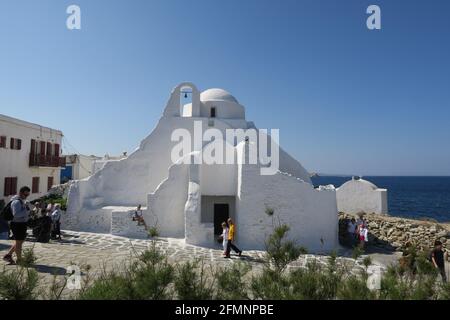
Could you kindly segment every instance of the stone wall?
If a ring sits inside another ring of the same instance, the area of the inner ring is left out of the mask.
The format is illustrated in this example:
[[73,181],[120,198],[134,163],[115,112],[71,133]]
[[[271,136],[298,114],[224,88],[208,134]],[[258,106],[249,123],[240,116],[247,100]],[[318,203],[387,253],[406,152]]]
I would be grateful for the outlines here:
[[[450,252],[450,231],[448,226],[435,222],[400,218],[376,214],[365,214],[364,217],[368,224],[369,230],[369,245],[379,247],[384,249],[402,251],[408,243],[415,245],[422,250],[430,250],[433,246],[435,240],[439,239],[443,244],[447,251]],[[342,213],[339,214],[339,232],[340,242],[343,243],[343,238],[345,234],[347,222],[352,218],[358,218],[354,215]]]

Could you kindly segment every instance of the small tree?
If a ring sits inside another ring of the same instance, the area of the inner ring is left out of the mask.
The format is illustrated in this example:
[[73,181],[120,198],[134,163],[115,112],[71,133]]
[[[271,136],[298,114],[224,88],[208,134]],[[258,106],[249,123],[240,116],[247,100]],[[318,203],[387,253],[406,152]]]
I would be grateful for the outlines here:
[[235,263],[229,268],[219,268],[215,274],[217,286],[217,299],[224,300],[237,300],[248,299],[248,285],[244,278],[251,269],[251,268],[248,264],[240,263]]
[[179,299],[186,300],[206,300],[213,299],[214,291],[214,279],[207,274],[203,261],[196,260],[192,262],[186,262],[176,267],[176,274],[174,282],[174,287]]
[[296,245],[294,241],[290,240],[286,240],[286,236],[290,229],[288,225],[284,224],[280,224],[274,228],[274,232],[269,236],[266,242],[266,253],[269,264],[271,264],[275,267],[275,271],[280,273],[284,271],[288,264],[298,259],[301,254],[305,254],[307,252],[305,248]]
[[16,269],[8,271],[4,269],[0,274],[0,299],[13,300],[32,300],[36,299],[37,292],[36,291],[38,284],[38,275],[36,271],[32,269],[26,268],[19,265]]

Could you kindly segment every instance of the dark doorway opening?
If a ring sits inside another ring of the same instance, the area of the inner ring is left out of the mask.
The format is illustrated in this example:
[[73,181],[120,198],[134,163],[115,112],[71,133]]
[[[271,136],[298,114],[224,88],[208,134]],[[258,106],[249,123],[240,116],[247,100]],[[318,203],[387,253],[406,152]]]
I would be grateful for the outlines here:
[[222,234],[222,225],[221,227],[222,222],[226,222],[229,217],[229,205],[227,204],[214,204],[214,235],[218,235]]

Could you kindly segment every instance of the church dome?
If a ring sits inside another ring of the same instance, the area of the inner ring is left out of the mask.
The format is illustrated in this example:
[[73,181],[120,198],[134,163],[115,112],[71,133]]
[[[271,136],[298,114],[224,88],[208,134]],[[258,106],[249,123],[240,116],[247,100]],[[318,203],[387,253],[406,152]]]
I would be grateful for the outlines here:
[[200,95],[200,99],[202,102],[209,101],[225,101],[233,103],[240,104],[239,103],[235,97],[225,90],[217,88],[214,88],[203,91]]

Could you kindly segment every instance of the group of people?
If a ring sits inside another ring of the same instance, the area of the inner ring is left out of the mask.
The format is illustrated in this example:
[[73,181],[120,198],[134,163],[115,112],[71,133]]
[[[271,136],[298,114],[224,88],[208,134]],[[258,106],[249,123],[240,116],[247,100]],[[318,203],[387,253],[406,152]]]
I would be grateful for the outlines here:
[[235,232],[235,226],[231,218],[230,217],[227,221],[222,223],[222,233],[220,237],[222,241],[224,251],[223,254],[225,258],[231,258],[230,253],[231,255],[231,250],[235,251],[240,257],[242,254],[242,250],[239,249],[233,242],[234,242]]
[[[362,215],[359,215],[357,219],[352,218],[347,225],[347,244],[353,247],[359,245],[361,249],[364,249],[366,244],[369,240],[368,237],[369,231],[367,222]],[[443,249],[443,245],[441,241],[435,240],[434,247],[429,256],[429,260],[432,264],[439,272],[444,283],[448,281],[447,280],[445,265],[445,253]]]
[[367,221],[360,215],[356,221],[353,217],[348,223],[347,226],[347,241],[349,246],[353,247],[357,245],[362,249],[364,249],[369,239],[368,237],[369,233]]
[[[14,196],[2,211],[0,218],[0,239],[7,240],[12,239],[13,243],[10,249],[3,259],[10,264],[14,264],[22,259],[22,247],[27,235],[28,226],[33,228],[33,235],[36,237],[37,241],[48,242],[48,238],[61,239],[60,225],[61,213],[61,209],[59,204],[54,205],[50,204],[36,202],[33,204],[27,201],[31,191],[29,187],[25,186],[20,189],[18,196]],[[16,256],[16,262],[13,258],[14,253]]]
[[28,222],[28,226],[33,229],[33,235],[37,240],[39,242],[47,242],[51,239],[61,239],[61,221],[61,213],[62,213],[60,204],[54,204],[42,202],[35,202],[32,209],[30,211],[30,218]]

